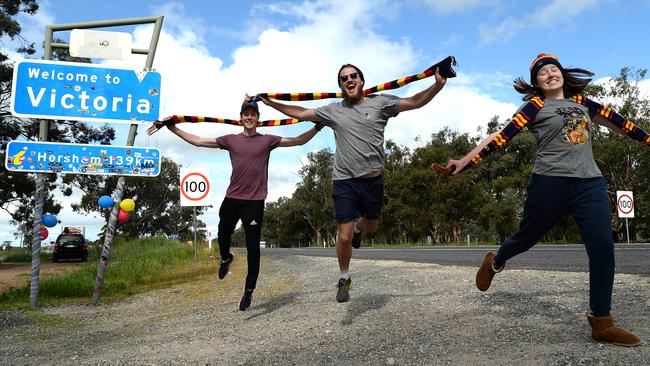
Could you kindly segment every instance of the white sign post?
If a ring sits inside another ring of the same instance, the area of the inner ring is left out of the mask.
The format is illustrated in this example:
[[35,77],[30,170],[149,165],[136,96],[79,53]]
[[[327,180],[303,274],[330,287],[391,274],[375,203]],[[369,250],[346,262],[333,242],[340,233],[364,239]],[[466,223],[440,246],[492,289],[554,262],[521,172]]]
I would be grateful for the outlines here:
[[208,206],[210,203],[210,189],[211,185],[209,179],[209,169],[205,168],[181,168],[180,175],[180,198],[181,206],[193,206],[193,224],[194,238],[193,243],[195,254],[195,261],[198,261],[197,237],[196,218],[196,206]]
[[627,241],[629,245],[629,233],[628,218],[634,218],[634,208],[633,191],[617,191],[617,206],[618,216],[621,218],[625,218],[626,222],[626,227]]

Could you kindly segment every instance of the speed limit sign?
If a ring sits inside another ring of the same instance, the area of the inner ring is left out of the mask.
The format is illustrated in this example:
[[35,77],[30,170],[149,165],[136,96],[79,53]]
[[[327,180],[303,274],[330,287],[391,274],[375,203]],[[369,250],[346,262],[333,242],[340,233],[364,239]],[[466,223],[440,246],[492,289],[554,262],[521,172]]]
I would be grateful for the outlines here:
[[634,218],[634,204],[633,195],[632,191],[617,191],[617,206],[618,216],[621,218]]
[[206,206],[210,204],[209,199],[211,185],[209,179],[209,169],[203,168],[181,168],[180,175],[180,198],[181,206]]

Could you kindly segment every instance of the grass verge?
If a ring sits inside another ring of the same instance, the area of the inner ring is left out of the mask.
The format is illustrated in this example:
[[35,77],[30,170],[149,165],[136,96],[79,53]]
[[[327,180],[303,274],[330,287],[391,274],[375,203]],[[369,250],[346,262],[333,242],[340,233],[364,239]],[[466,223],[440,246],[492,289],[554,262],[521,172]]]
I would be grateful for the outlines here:
[[[159,238],[148,238],[131,241],[117,240],[111,251],[109,264],[105,276],[101,301],[108,301],[188,281],[214,272],[214,261],[209,260],[209,253],[203,252],[198,261],[194,262],[194,249],[177,241]],[[95,283],[98,263],[94,261],[90,261],[77,270],[64,275],[47,278],[40,282],[39,301],[40,305],[52,305],[64,303],[82,303],[90,301]],[[0,308],[27,308],[29,303],[29,285],[21,288],[13,288],[0,294]]]

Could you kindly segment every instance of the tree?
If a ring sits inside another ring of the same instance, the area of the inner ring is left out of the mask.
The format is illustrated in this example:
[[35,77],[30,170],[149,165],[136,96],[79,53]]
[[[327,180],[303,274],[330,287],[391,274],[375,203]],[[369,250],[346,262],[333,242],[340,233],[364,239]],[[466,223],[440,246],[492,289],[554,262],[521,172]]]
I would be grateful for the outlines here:
[[302,179],[293,195],[298,207],[305,221],[314,232],[315,242],[317,246],[322,246],[324,237],[327,242],[331,243],[335,242],[336,228],[334,221],[332,191],[332,178],[333,156],[332,152],[327,149],[316,152],[312,152],[307,155],[307,164],[300,169],[299,175]]
[[[31,234],[33,222],[32,216],[34,204],[35,174],[7,171],[3,164],[0,176],[0,208],[11,216],[11,224],[17,226],[23,238],[23,242],[31,243]],[[18,139],[34,141],[38,139],[38,121],[16,118],[10,112],[10,103],[13,69],[13,63],[5,52],[0,52],[0,116],[3,120],[0,124],[0,157],[4,162],[7,142]],[[53,141],[83,143],[98,142],[104,144],[110,143],[114,138],[114,130],[106,125],[98,127],[90,126],[84,123],[67,121],[57,121],[49,124],[48,129],[48,140]],[[16,50],[20,53],[26,55],[32,55],[36,52],[34,42],[30,43],[21,36],[22,27],[14,17],[21,13],[33,15],[39,10],[35,0],[7,0],[0,2],[0,37],[7,36],[12,40],[20,39],[23,45]],[[46,178],[46,190],[47,194],[44,198],[44,212],[55,214],[60,213],[61,205],[55,201],[52,193],[57,187],[57,174],[48,174]],[[54,53],[54,58],[60,60],[72,60],[66,50]],[[63,194],[67,196],[71,194],[71,190],[64,190]],[[76,61],[89,62],[89,59],[73,59]]]
[[[625,230],[623,222],[618,217],[616,213],[616,190],[629,190],[634,192],[636,209],[635,219],[630,221],[631,235],[639,234],[646,238],[650,236],[650,195],[647,190],[650,185],[650,152],[648,148],[627,137],[603,128],[594,130],[594,157],[598,165],[608,182],[608,192],[612,209],[612,230],[619,239],[623,239]],[[623,67],[618,76],[601,85],[595,85],[588,89],[588,94],[598,100],[608,103],[619,113],[645,130],[650,131],[650,100],[643,96],[638,84],[647,75],[647,70]]]
[[[125,188],[122,196],[124,199],[137,197],[135,210],[129,213],[129,221],[124,224],[118,224],[117,232],[127,238],[134,238],[159,234],[179,234],[182,240],[193,240],[193,217],[192,209],[180,207],[180,166],[171,159],[162,157],[161,172],[157,177],[126,177]],[[84,192],[81,203],[71,205],[76,212],[84,213],[99,212],[107,220],[111,211],[100,208],[97,203],[98,198],[103,195],[111,195],[116,185],[118,176],[81,175],[77,177],[67,176],[63,183],[67,189],[78,188]],[[197,207],[197,216],[205,211],[207,207]],[[207,225],[197,218],[197,226],[201,228]],[[196,237],[205,240],[205,235],[202,230]],[[101,230],[105,232],[106,226]]]

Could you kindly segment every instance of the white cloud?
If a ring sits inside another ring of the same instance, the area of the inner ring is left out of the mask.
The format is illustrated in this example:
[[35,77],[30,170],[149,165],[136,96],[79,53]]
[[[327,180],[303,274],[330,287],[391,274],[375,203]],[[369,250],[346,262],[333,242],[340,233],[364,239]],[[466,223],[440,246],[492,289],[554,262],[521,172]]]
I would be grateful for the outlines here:
[[[230,55],[211,55],[205,44],[202,26],[197,29],[186,22],[182,6],[166,7],[175,11],[175,17],[166,17],[153,66],[162,74],[162,115],[181,114],[237,118],[244,93],[271,92],[288,92],[337,91],[336,74],[341,64],[352,63],[363,69],[367,87],[413,73],[443,58],[422,60],[421,53],[406,40],[391,40],[371,26],[382,14],[383,10],[394,7],[391,2],[349,1],[318,1],[267,10],[271,12],[281,9],[302,19],[300,23],[288,29],[264,29],[252,43],[243,45],[232,53],[232,63],[226,67],[223,60]],[[390,122],[385,136],[403,145],[411,145],[415,136],[427,137],[444,126],[463,132],[475,133],[477,126],[486,124],[492,116],[510,117],[515,108],[515,104],[499,102],[494,96],[506,75],[464,75],[448,81],[448,85],[430,104],[419,110],[404,113]],[[201,218],[211,228],[215,229],[218,219],[218,207],[225,193],[230,174],[230,164],[227,152],[215,149],[194,148],[165,129],[149,137],[144,132],[145,126],[141,126],[135,145],[159,147],[163,153],[184,166],[209,165],[214,183],[213,207]],[[334,150],[332,132],[326,129],[304,147],[280,148],[272,152],[270,161],[268,201],[291,195],[298,180],[297,174],[308,152],[328,147]],[[181,128],[195,134],[207,137],[240,132],[240,127],[204,123],[200,124],[183,124]],[[62,216],[67,222],[86,222],[90,240],[94,239],[104,223],[102,218],[86,219],[66,209]],[[295,136],[307,129],[311,123],[302,123],[295,126],[261,129],[262,133]],[[133,31],[134,47],[148,47],[152,26],[139,26]],[[394,93],[403,96],[412,95],[434,82],[431,78],[413,84]],[[138,69],[144,66],[144,56],[134,56],[126,62],[105,62],[107,66],[128,66]],[[281,118],[281,114],[265,106],[261,106],[262,119]],[[299,103],[310,107],[324,104],[331,101]],[[80,198],[76,194],[64,200],[75,203]],[[124,141],[115,141],[120,146]]]
[[561,0],[553,0],[542,7],[538,8],[531,14],[522,14],[518,17],[507,17],[499,24],[495,26],[489,25],[485,23],[479,24],[478,28],[480,39],[480,43],[484,45],[498,41],[502,42],[507,41],[523,30],[527,29],[531,29],[537,32],[558,27],[563,27],[570,26],[572,20],[585,11],[594,8],[598,5],[598,1],[590,0],[579,0],[568,2]]
[[467,132],[471,135],[475,135],[479,126],[485,127],[492,117],[498,116],[500,121],[510,117],[515,111],[517,106],[512,103],[504,103],[497,100],[485,93],[475,89],[453,86],[453,78],[444,89],[426,106],[420,109],[403,113],[389,122],[386,132],[386,138],[391,139],[402,145],[411,146],[416,137],[421,137],[426,141],[433,134],[445,127],[463,133]]

